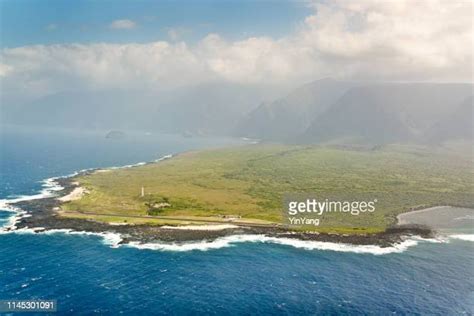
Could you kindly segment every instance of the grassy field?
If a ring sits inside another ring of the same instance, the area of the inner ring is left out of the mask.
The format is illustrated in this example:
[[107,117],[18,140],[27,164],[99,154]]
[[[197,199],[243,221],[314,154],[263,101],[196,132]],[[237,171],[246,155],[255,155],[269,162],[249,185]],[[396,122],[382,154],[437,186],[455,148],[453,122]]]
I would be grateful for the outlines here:
[[[274,145],[254,145],[248,146],[186,153],[165,161],[139,167],[102,172],[79,177],[77,181],[91,192],[81,199],[63,204],[64,216],[84,217],[102,221],[136,223],[173,224],[194,223],[192,219],[205,218],[220,221],[219,215],[240,215],[243,221],[262,223],[282,223],[282,195],[286,193],[312,193],[317,199],[356,200],[378,200],[376,211],[369,215],[350,217],[351,225],[365,231],[378,231],[395,222],[396,215],[412,208],[435,205],[458,205],[474,207],[473,165],[470,155],[461,155],[448,150],[437,150],[411,146],[391,146],[370,150],[354,150],[315,146],[309,147]],[[331,214],[322,218],[325,225],[320,230],[352,231],[347,229],[348,214]],[[151,214],[163,217],[159,219],[143,218],[126,218],[131,215],[146,216]],[[169,203],[169,207],[153,210],[150,206],[158,203]],[[145,187],[145,196],[141,197],[141,186]],[[169,221],[166,217],[175,218]]]

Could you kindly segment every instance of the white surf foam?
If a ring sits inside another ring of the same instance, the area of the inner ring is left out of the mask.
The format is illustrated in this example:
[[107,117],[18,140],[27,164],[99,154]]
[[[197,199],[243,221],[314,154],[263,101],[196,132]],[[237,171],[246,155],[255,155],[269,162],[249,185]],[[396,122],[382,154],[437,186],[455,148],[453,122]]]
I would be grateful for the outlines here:
[[179,252],[196,251],[204,251],[215,250],[234,246],[240,243],[268,243],[282,245],[312,251],[330,251],[354,253],[361,254],[384,255],[395,253],[401,253],[421,242],[425,242],[444,243],[449,241],[442,239],[426,239],[419,237],[410,237],[399,243],[389,247],[383,247],[376,245],[354,245],[350,244],[316,241],[307,241],[290,238],[269,237],[264,235],[235,235],[218,238],[212,241],[189,242],[183,243],[146,243],[132,242],[125,244],[121,244],[122,237],[119,233],[107,232],[100,233],[81,231],[74,231],[70,229],[62,229],[44,230],[44,228],[39,227],[35,228],[25,228],[6,231],[7,230],[0,230],[0,234],[14,233],[17,234],[41,234],[48,235],[59,234],[72,235],[95,236],[102,238],[102,242],[112,248],[127,247],[150,250],[161,251]]
[[87,236],[94,236],[101,237],[103,241],[103,243],[112,247],[112,248],[116,248],[122,240],[122,238],[120,234],[111,232],[101,232],[101,233],[81,231],[76,231],[69,229],[52,229],[54,230],[49,230],[41,232],[36,233],[48,235],[59,234]]
[[0,210],[15,213],[9,217],[7,221],[0,230],[7,230],[16,229],[16,224],[21,218],[31,216],[25,211],[14,205],[16,203],[33,200],[47,198],[56,196],[58,191],[65,189],[57,183],[58,177],[52,177],[42,181],[42,187],[39,193],[33,195],[29,195],[15,196],[5,199],[0,199]]
[[[124,169],[136,167],[145,165],[149,163],[150,162],[139,162],[137,163],[120,166],[115,166],[107,168],[102,169],[104,170],[111,170]],[[168,159],[172,158],[174,156],[171,154],[167,154],[169,155],[165,155],[155,160],[151,161],[152,162],[159,162]]]
[[103,232],[99,233],[82,231],[76,231],[69,229],[58,229],[46,230],[42,227],[31,228],[25,227],[27,228],[16,229],[12,230],[0,229],[0,234],[35,234],[46,235],[63,234],[68,235],[91,236],[96,236],[102,238],[102,242],[112,248],[117,248],[122,240],[121,234],[110,232]]
[[106,170],[110,170],[125,169],[134,167],[141,166],[146,164],[146,162],[138,162],[138,163],[126,165],[120,166],[116,166],[105,168],[102,169]]
[[454,234],[449,236],[450,238],[455,239],[466,241],[474,242],[474,234]]
[[58,234],[75,235],[96,236],[102,238],[102,242],[112,248],[124,247],[160,251],[180,252],[195,251],[204,251],[215,250],[234,246],[239,243],[266,243],[277,244],[307,250],[346,252],[362,254],[383,255],[403,252],[409,248],[415,246],[420,242],[443,242],[442,240],[434,239],[425,239],[417,237],[412,237],[390,247],[382,247],[375,245],[353,245],[349,244],[315,241],[306,241],[290,238],[269,237],[264,235],[235,235],[218,238],[212,241],[189,242],[183,243],[147,243],[131,242],[127,244],[119,244],[123,240],[121,235],[117,233],[107,232],[99,233],[80,231],[74,231],[70,229],[59,229],[47,230],[39,227],[37,228],[25,228],[13,230],[0,230],[0,234],[12,233],[19,234],[40,234],[49,235]]
[[197,250],[198,251],[206,251],[214,249],[218,249],[232,246],[237,243],[270,243],[288,246],[301,249],[359,253],[364,254],[383,255],[393,253],[399,253],[403,252],[409,248],[415,246],[421,241],[432,242],[439,242],[436,240],[431,240],[419,238],[410,238],[403,241],[390,247],[383,247],[375,245],[356,245],[317,241],[306,241],[289,238],[284,238],[270,237],[263,235],[235,235],[219,238],[213,241],[207,241],[187,243],[143,243],[133,242],[122,246],[127,247],[132,247],[142,249],[165,251],[176,251],[180,252]]
[[13,196],[6,199],[0,199],[0,210],[16,212],[20,209],[12,205],[13,204],[20,202],[39,199],[46,198],[54,196],[56,192],[63,190],[64,188],[57,183],[58,176],[57,177],[49,178],[42,181],[42,187],[39,193],[33,195],[29,195]]

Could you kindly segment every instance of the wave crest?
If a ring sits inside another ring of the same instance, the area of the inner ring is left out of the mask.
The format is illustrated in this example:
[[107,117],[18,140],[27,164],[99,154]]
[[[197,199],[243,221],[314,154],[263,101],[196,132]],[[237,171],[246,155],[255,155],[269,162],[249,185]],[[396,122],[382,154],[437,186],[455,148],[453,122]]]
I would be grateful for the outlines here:
[[143,243],[133,242],[123,245],[125,247],[132,247],[140,249],[181,252],[188,251],[205,251],[223,248],[232,246],[237,243],[269,243],[283,245],[301,249],[346,252],[365,254],[382,255],[393,253],[400,253],[406,250],[410,247],[417,245],[419,241],[430,241],[419,238],[409,238],[398,244],[388,247],[383,247],[375,245],[356,245],[317,241],[305,241],[296,239],[288,238],[269,237],[264,235],[234,235],[225,237],[218,238],[213,241],[208,241],[185,243],[180,244],[176,243]]

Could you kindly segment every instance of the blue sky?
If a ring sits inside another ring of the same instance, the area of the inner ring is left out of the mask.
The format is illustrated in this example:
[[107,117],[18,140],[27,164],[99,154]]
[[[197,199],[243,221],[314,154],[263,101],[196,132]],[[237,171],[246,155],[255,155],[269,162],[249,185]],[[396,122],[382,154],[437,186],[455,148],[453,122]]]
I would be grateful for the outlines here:
[[[110,0],[77,0],[71,1],[47,0],[1,0],[1,46],[9,48],[37,44],[80,43],[104,42],[113,43],[136,42],[140,43],[164,40],[170,40],[169,32],[172,28],[179,36],[178,40],[184,40],[189,43],[195,42],[210,33],[217,33],[230,41],[255,36],[267,36],[278,38],[294,31],[312,11],[305,2],[292,1],[208,0],[192,1],[188,0],[174,1],[160,1],[140,0],[136,1]],[[130,29],[114,29],[109,26],[114,20],[132,20],[137,25]]]

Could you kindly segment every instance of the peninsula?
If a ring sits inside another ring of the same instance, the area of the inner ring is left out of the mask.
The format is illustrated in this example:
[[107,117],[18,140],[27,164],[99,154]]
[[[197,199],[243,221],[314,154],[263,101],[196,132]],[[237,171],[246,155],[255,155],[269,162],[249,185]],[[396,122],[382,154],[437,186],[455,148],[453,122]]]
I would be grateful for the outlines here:
[[[17,203],[31,215],[18,220],[17,228],[40,227],[44,229],[66,228],[96,232],[111,231],[128,236],[124,241],[180,241],[210,239],[231,234],[250,233],[339,242],[388,245],[398,241],[405,234],[431,235],[431,231],[422,227],[397,226],[397,215],[408,211],[440,205],[448,205],[472,208],[474,204],[474,189],[471,158],[451,150],[418,146],[396,145],[369,147],[270,145],[259,144],[236,147],[183,153],[172,158],[131,168],[91,170],[72,177],[58,180],[64,188],[62,196]],[[305,227],[286,227],[282,217],[282,196],[287,193],[312,193],[323,199],[329,197],[340,200],[377,199],[377,210],[370,214],[349,217],[331,213],[324,218],[325,225],[309,229]]]

